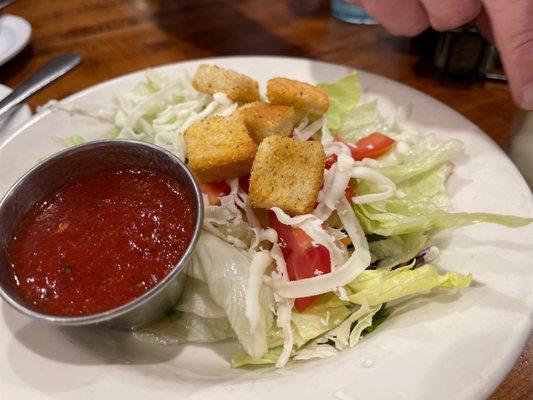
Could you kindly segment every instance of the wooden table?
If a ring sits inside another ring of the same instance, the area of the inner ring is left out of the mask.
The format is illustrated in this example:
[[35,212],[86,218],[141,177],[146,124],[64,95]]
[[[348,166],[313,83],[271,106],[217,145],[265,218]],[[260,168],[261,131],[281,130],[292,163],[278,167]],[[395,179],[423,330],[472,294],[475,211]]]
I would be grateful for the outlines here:
[[[51,99],[61,98],[89,86],[125,73],[161,64],[201,57],[250,54],[285,55],[311,58],[338,63],[373,72],[397,80],[428,94],[448,105],[475,123],[504,148],[510,139],[513,122],[518,112],[512,101],[506,84],[488,82],[482,85],[440,84],[435,73],[421,67],[420,55],[413,51],[409,40],[391,36],[379,27],[349,25],[330,17],[327,1],[317,0],[256,1],[169,0],[56,0],[52,1],[22,0],[6,9],[10,13],[25,17],[34,28],[29,48],[0,69],[0,83],[14,87],[51,57],[61,53],[75,51],[83,56],[84,62],[77,70],[41,92],[30,100],[32,108]],[[525,399],[533,393],[531,353],[526,348],[511,373],[492,396],[492,400],[511,400]],[[528,347],[533,345],[531,338]]]

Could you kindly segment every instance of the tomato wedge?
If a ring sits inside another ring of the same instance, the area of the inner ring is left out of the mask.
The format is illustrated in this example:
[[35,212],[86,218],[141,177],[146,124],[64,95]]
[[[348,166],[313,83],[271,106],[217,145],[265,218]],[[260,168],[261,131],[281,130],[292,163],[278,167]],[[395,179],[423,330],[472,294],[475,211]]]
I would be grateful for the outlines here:
[[229,194],[231,189],[227,183],[223,181],[213,182],[205,183],[199,182],[200,190],[201,188],[202,193],[208,195],[208,200],[210,205],[220,205],[220,198]]
[[[325,274],[331,272],[331,263],[329,251],[322,245],[314,245],[310,236],[305,233],[302,229],[292,227],[281,223],[277,218],[275,214],[271,211],[269,214],[269,226],[277,231],[278,235],[278,241],[286,262],[289,279],[293,281],[302,279],[311,278],[320,274]],[[295,310],[302,312],[317,300],[320,296],[309,296],[295,299]]]
[[328,170],[337,162],[337,156],[336,154],[332,154],[327,157],[326,156],[325,165],[325,169],[329,169]]
[[250,175],[246,175],[238,178],[239,184],[240,187],[247,193],[249,193]]
[[348,201],[348,202],[352,203],[352,198],[356,196],[356,192],[358,184],[357,185],[357,180],[354,179],[350,179],[348,184],[346,188],[345,189],[345,196]]
[[365,137],[360,139],[354,144],[348,143],[342,139],[339,135],[334,135],[334,140],[345,143],[350,149],[352,156],[355,160],[359,161],[365,158],[370,158],[374,159],[380,157],[390,150],[391,147],[395,144],[395,140],[378,132],[375,132]]

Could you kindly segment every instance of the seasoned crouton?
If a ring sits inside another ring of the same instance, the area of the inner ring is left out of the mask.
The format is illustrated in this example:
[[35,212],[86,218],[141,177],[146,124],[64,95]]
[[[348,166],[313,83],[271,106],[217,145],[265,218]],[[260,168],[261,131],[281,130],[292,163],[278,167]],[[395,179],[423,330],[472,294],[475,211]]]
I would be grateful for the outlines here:
[[264,138],[274,135],[289,136],[293,129],[297,119],[297,115],[294,109],[290,106],[276,105],[264,102],[254,102],[245,105],[236,110],[236,114],[242,116],[249,133],[257,143],[261,142]]
[[265,208],[278,207],[290,214],[294,215],[310,213],[314,207],[323,182],[323,177],[325,162],[325,154],[322,145],[315,141],[308,141],[300,142],[288,137],[271,136],[264,139],[259,146],[252,168],[249,189],[249,198],[253,206],[257,208]]
[[315,86],[302,82],[285,78],[273,78],[268,81],[267,86],[267,96],[271,103],[292,106],[297,109],[309,114],[322,114],[326,113],[329,107],[329,101],[327,93]]
[[224,117],[215,115],[192,125],[185,132],[184,137],[188,153],[188,165],[199,180],[203,182],[219,181],[249,174],[257,150],[257,146],[248,133],[242,118],[236,116]]
[[221,68],[215,65],[211,65],[203,64],[198,67],[192,82],[193,87],[197,90],[204,93],[211,94],[219,92],[225,93],[232,101],[242,103],[257,101],[259,100],[259,92],[258,83],[249,77],[238,73],[234,71]]

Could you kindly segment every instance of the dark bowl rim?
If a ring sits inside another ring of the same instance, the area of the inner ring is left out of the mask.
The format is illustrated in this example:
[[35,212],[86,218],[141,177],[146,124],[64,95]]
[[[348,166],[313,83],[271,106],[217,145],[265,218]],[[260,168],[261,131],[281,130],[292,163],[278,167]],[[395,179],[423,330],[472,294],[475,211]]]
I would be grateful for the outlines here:
[[139,147],[144,147],[163,154],[184,171],[188,181],[192,184],[193,202],[198,210],[191,239],[184,253],[170,272],[159,282],[149,290],[133,300],[120,306],[99,313],[82,316],[76,316],[72,317],[55,315],[39,312],[25,305],[11,297],[4,288],[4,285],[0,283],[0,297],[16,310],[30,317],[57,325],[68,326],[79,326],[96,324],[106,322],[119,317],[141,306],[164,289],[187,265],[198,242],[203,224],[203,197],[199,186],[192,173],[183,161],[169,151],[158,145],[133,139],[105,139],[92,141],[71,147],[53,154],[48,158],[32,167],[21,176],[0,199],[0,211],[4,205],[32,175],[61,158],[84,151],[88,148],[101,147],[112,145],[119,145]]

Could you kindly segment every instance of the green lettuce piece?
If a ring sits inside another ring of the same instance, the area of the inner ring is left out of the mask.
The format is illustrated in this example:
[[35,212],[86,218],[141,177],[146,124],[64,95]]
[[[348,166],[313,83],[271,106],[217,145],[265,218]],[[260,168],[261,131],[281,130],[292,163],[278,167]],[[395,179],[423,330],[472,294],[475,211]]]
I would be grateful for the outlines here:
[[63,138],[54,136],[53,135],[52,140],[64,147],[67,148],[82,144],[86,142],[86,139],[79,135],[70,135],[72,136],[65,137]]
[[120,131],[117,127],[114,127],[108,131],[106,137],[106,138],[111,139],[115,139],[119,137]]
[[419,232],[426,232],[450,228],[454,228],[479,223],[492,223],[514,228],[521,227],[533,222],[533,218],[528,218],[508,215],[504,215],[485,213],[449,213],[443,212],[419,216],[408,216],[390,213],[382,214],[385,218],[376,218],[377,215],[369,211],[365,208],[356,208],[356,213],[362,225],[365,232],[375,233],[386,236],[397,235]]
[[275,305],[272,291],[268,286],[263,285],[260,292],[260,308],[259,322],[255,330],[251,328],[250,323],[245,314],[246,306],[245,301],[248,288],[249,270],[251,258],[248,252],[240,250],[210,233],[202,231],[188,271],[188,275],[204,283],[207,287],[207,291],[211,300],[215,302],[226,315],[241,345],[252,358],[259,359],[268,351],[267,340],[267,333],[273,324],[273,317],[271,309]]
[[362,335],[364,335],[368,334],[372,332],[386,320],[390,315],[390,310],[386,307],[386,303],[384,303],[374,316],[373,316],[371,325],[367,327],[362,331]]
[[[291,357],[297,356],[301,353],[303,358],[324,357],[324,348],[313,349],[314,346],[310,345],[313,340],[326,334],[343,323],[352,313],[346,302],[329,306],[330,297],[337,297],[329,294],[321,296],[321,299],[303,312],[299,312],[293,311],[291,318],[291,326],[293,337],[294,345]],[[245,365],[254,365],[275,364],[283,348],[283,335],[281,329],[274,325],[269,332],[267,336],[269,350],[262,356],[254,360],[240,347],[234,354],[231,361],[231,366],[235,368],[241,367]]]
[[[291,325],[295,349],[299,349],[311,340],[327,332],[341,324],[351,313],[349,308],[350,302],[339,302],[331,303],[329,299],[338,297],[334,295],[323,295],[317,303],[302,312],[293,311],[291,317]],[[268,349],[277,347],[283,345],[283,334],[281,329],[274,325],[267,334]]]
[[277,361],[282,352],[283,348],[282,346],[270,349],[261,357],[257,359],[254,359],[241,349],[239,348],[233,355],[231,361],[231,368],[238,368],[249,365],[261,365],[276,364]]
[[409,266],[390,271],[380,270],[365,270],[352,282],[347,286],[352,290],[352,294],[348,296],[351,302],[358,304],[367,304],[371,306],[380,304],[406,296],[417,293],[421,293],[437,287],[449,289],[458,288],[465,288],[469,286],[472,280],[471,274],[465,275],[454,272],[448,272],[444,274],[440,274],[434,266],[429,263],[419,268],[413,269]]
[[235,334],[227,318],[203,318],[193,314],[173,311],[168,317],[164,317],[158,321],[133,333],[134,337],[139,340],[145,342],[165,345],[178,344],[190,342],[203,343],[217,342],[223,340],[231,338],[235,338]]
[[377,99],[369,102],[362,104],[354,109],[344,117],[340,128],[337,132],[346,142],[354,142],[371,133],[377,131],[382,131],[384,127],[384,123],[378,111],[378,104]]
[[372,325],[372,317],[378,312],[381,307],[381,304],[373,305],[363,302],[345,321],[336,328],[326,333],[325,338],[334,343],[336,348],[341,350],[355,346],[358,342],[364,329]]
[[[418,167],[414,164],[410,167],[388,167],[388,177],[397,181],[397,190],[403,195],[393,197],[385,201],[358,205],[353,207],[366,234],[375,234],[386,236],[420,233],[449,228],[453,228],[481,222],[501,224],[510,227],[519,227],[531,223],[533,219],[513,216],[484,213],[449,213],[450,204],[446,191],[445,182],[451,168],[446,161],[448,156],[435,156],[431,162],[422,167]],[[363,181],[358,188],[358,193],[362,195],[376,191],[372,185]],[[399,170],[406,174],[407,179],[402,178]],[[382,167],[381,172],[386,169]]]
[[379,168],[379,171],[397,184],[405,181],[425,172],[429,171],[451,159],[455,155],[460,153],[463,149],[463,145],[460,141],[452,139],[443,143],[435,149],[425,151],[425,156],[420,159],[415,159],[410,162],[392,166]]
[[375,241],[368,244],[372,255],[372,260],[375,261],[379,260],[377,268],[389,270],[395,266],[408,261],[413,258],[422,250],[426,247],[428,238],[424,233],[412,233],[408,234],[391,236],[384,240]]
[[224,311],[216,302],[211,299],[208,286],[203,282],[191,277],[187,277],[183,291],[178,302],[174,308],[177,312],[191,313],[204,318],[220,318],[226,316]]
[[317,84],[317,86],[324,90],[328,94],[330,105],[326,115],[328,119],[328,127],[333,130],[339,129],[345,116],[357,106],[359,102],[361,93],[361,87],[359,81],[358,74],[354,71],[334,82]]
[[451,205],[446,189],[445,182],[451,171],[451,165],[446,163],[437,167],[430,171],[423,173],[403,182],[397,186],[398,190],[402,193],[402,197],[393,197],[387,200],[386,205],[387,212],[396,213],[413,216],[424,215],[431,213],[445,211],[450,211]]
[[293,331],[297,335],[299,344],[301,345],[315,338],[341,324],[350,314],[350,310],[346,306],[342,305],[334,307],[329,307],[325,304],[321,304],[310,307],[303,312],[293,312],[291,318]]

